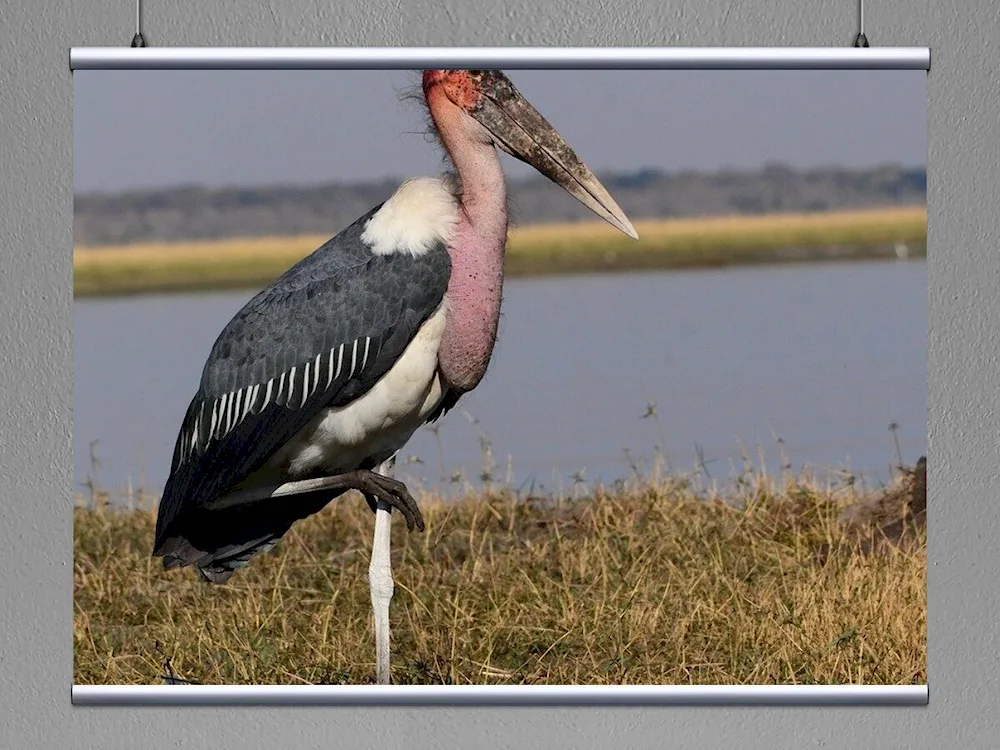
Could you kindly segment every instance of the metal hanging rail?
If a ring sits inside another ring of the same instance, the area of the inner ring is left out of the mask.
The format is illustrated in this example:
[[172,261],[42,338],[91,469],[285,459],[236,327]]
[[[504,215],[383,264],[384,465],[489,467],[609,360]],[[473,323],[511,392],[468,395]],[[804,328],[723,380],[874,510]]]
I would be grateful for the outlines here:
[[822,47],[781,48],[777,47],[661,48],[638,47],[620,48],[533,48],[529,47],[427,48],[198,47],[73,47],[70,51],[70,70],[120,69],[198,70],[215,69],[248,70],[467,68],[541,69],[818,69],[871,70],[930,69],[930,49],[926,47]]

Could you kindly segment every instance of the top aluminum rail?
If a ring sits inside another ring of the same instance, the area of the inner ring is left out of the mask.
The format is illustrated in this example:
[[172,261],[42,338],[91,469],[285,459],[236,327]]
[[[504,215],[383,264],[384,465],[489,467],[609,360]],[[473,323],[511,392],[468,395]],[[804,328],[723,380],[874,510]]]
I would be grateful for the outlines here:
[[498,47],[460,48],[429,47],[421,48],[286,47],[282,48],[249,47],[73,47],[70,51],[70,70],[250,70],[468,68],[536,69],[702,69],[758,70],[763,69],[838,70],[930,70],[930,49],[926,47],[863,47],[779,48],[741,47],[695,48],[668,47],[588,48],[583,47],[561,48]]

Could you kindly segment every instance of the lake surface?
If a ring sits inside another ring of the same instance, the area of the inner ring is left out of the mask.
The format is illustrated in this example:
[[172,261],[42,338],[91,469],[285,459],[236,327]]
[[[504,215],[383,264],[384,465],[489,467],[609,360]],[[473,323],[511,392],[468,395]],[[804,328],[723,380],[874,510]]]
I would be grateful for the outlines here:
[[[610,482],[648,469],[657,445],[673,469],[724,481],[737,475],[742,451],[777,474],[783,449],[794,469],[849,470],[873,487],[890,479],[898,441],[903,460],[910,465],[926,452],[926,264],[921,261],[747,267],[717,270],[578,276],[507,281],[498,345],[487,378],[432,430],[422,428],[400,455],[400,474],[428,488],[451,490],[480,480],[485,445],[490,447],[493,479],[536,491],[565,492],[581,480]],[[98,460],[97,482],[112,491],[143,487],[158,495],[167,475],[177,431],[215,337],[252,291],[79,300],[74,305],[74,473],[78,491],[92,473],[91,445]]]

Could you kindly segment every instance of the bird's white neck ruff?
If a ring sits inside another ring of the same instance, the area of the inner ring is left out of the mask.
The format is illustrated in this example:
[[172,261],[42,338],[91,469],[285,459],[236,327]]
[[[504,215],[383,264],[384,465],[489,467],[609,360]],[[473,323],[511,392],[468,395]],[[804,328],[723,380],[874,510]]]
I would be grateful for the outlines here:
[[400,252],[409,253],[415,257],[421,255],[440,243],[450,246],[453,242],[458,218],[458,205],[451,182],[442,178],[423,177],[405,181],[372,217],[367,224],[361,238],[377,256]]

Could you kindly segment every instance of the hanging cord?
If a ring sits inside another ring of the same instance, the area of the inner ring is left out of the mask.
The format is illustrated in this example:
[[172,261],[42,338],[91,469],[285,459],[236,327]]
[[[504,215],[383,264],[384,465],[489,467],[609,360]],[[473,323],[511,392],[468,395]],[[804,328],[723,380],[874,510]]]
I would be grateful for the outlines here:
[[869,42],[864,32],[864,0],[858,0],[858,33],[854,41],[854,47],[870,47]]
[[136,32],[131,43],[131,47],[146,47],[146,43],[141,30],[141,7],[142,3],[141,0],[136,0]]

